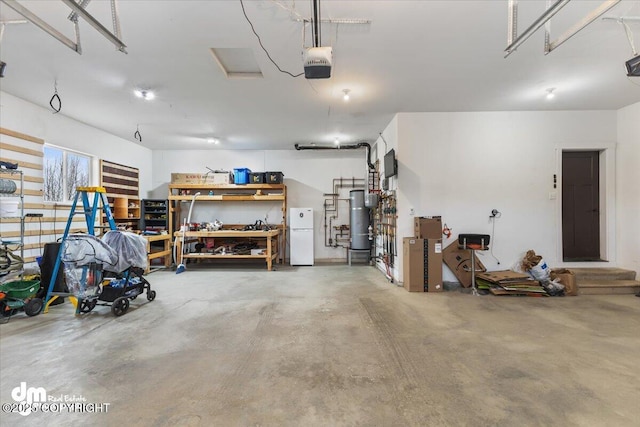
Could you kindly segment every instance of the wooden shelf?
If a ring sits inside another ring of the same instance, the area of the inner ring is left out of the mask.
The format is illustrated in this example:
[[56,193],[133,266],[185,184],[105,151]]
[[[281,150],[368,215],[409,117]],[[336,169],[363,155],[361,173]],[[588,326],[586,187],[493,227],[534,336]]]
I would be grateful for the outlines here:
[[[242,238],[253,237],[261,238],[270,237],[276,237],[279,233],[278,228],[273,230],[265,231],[256,230],[246,231],[229,230],[207,231],[188,231],[184,232],[184,237],[210,237],[214,238],[231,237],[238,237]],[[173,233],[174,237],[182,237],[183,232],[177,231]]]
[[[265,259],[270,257],[267,255],[240,255],[228,254],[224,255],[218,254],[206,254],[184,254],[182,258],[197,259],[234,259],[238,258],[243,259]],[[277,253],[273,253],[271,256],[272,259],[275,259],[277,257]]]
[[[195,199],[198,201],[281,201],[285,200],[285,194],[271,195],[241,195],[227,194],[225,195],[200,195]],[[176,201],[190,201],[193,199],[193,195],[179,195],[177,196],[169,196],[169,200]]]
[[[217,254],[211,253],[184,253],[181,258],[194,259],[261,259],[266,261],[267,265],[267,270],[271,271],[273,260],[278,258],[279,254],[279,243],[280,229],[266,231],[246,231],[222,230],[209,232],[205,231],[191,231],[183,232],[177,231],[172,234],[177,237],[183,237],[190,240],[194,239],[211,238],[231,238],[240,240],[253,239],[264,239],[265,243],[264,254],[258,255]],[[182,250],[182,239],[176,239],[176,253],[180,254]]]
[[169,184],[169,190],[177,189],[192,190],[198,190],[207,189],[205,190],[228,189],[240,190],[247,189],[245,190],[256,189],[262,189],[283,190],[286,188],[285,184],[216,184]]

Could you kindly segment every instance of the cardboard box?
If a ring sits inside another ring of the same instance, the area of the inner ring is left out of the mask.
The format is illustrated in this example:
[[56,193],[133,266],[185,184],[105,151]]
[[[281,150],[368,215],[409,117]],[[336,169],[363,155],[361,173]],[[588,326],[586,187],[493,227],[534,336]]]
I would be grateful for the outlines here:
[[[444,249],[443,254],[443,259],[446,266],[452,271],[463,287],[471,287],[471,251],[468,249],[460,249],[457,239]],[[475,266],[476,273],[487,270],[478,258],[477,252]]]
[[218,173],[171,173],[171,184],[201,184],[222,185],[231,184],[230,172],[222,172]]
[[410,292],[439,292],[443,291],[442,275],[442,239],[429,239],[403,238],[403,275],[404,287]]
[[442,239],[442,222],[440,216],[435,216],[433,217],[414,217],[414,237],[422,239]]

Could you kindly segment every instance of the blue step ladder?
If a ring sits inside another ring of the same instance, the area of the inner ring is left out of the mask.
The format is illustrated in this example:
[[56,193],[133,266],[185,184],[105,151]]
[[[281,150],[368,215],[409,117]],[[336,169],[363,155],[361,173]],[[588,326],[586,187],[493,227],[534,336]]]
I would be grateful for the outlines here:
[[[106,189],[103,187],[77,187],[76,192],[65,229],[60,247],[57,255],[55,264],[44,302],[44,308],[43,312],[47,314],[49,305],[57,298],[63,296],[73,296],[68,293],[52,292],[62,263],[61,259],[65,242],[68,236],[75,215],[85,215],[87,233],[95,237],[96,220],[99,216],[100,211],[104,212],[109,225],[110,230],[116,230],[117,228],[106,195]],[[78,211],[78,202],[80,198],[82,201],[83,210]],[[91,205],[89,193],[93,193],[93,202]]]

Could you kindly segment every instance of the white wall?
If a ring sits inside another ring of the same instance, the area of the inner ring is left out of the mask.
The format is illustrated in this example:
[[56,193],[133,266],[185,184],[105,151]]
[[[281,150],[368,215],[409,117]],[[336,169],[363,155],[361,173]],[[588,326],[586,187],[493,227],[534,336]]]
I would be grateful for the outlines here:
[[[410,113],[398,113],[398,150],[399,167],[398,190],[398,237],[413,235],[413,218],[408,214],[412,207],[419,216],[441,215],[453,232],[452,239],[442,241],[445,246],[453,241],[459,233],[493,233],[489,216],[492,209],[498,209],[503,215],[496,220],[492,243],[493,253],[500,264],[486,251],[480,259],[490,270],[507,269],[528,249],[533,249],[552,266],[571,266],[562,262],[560,243],[560,180],[557,189],[553,189],[553,174],[560,174],[559,153],[564,149],[601,149],[608,153],[605,163],[607,170],[606,203],[609,213],[615,214],[615,143],[617,136],[616,111],[561,111],[555,112]],[[607,257],[615,263],[615,216],[609,215],[607,219]],[[445,268],[444,281],[457,281],[452,273]],[[591,267],[612,265],[603,263],[589,263]]]
[[43,139],[47,143],[88,154],[96,157],[93,167],[93,185],[99,185],[99,173],[97,160],[102,159],[138,168],[140,177],[140,196],[144,198],[146,193],[151,187],[151,150],[75,120],[64,116],[64,111],[53,115],[51,110],[36,105],[4,92],[0,92],[0,125],[5,128]]
[[640,102],[617,111],[617,121],[618,142],[617,149],[617,190],[616,197],[617,203],[616,234],[618,261],[619,267],[635,270],[637,275],[637,280],[640,280]]
[[[284,182],[287,186],[288,207],[310,207],[314,209],[315,246],[315,260],[346,260],[346,251],[340,248],[324,247],[324,237],[323,194],[333,192],[332,178],[365,178],[366,164],[365,150],[307,150],[303,151],[287,150],[229,150],[213,149],[209,150],[175,151],[153,151],[154,172],[152,182],[153,190],[149,197],[158,198],[166,198],[172,173],[189,172],[206,173],[206,166],[212,169],[229,170],[236,168],[248,168],[255,172],[270,171],[282,171],[284,175]],[[201,203],[195,202],[192,218],[194,222],[209,222],[217,218],[224,223],[247,224],[266,217],[270,223],[280,223],[280,202],[240,203],[229,202],[219,203]],[[349,224],[348,202],[342,202],[337,224]],[[348,190],[343,190],[341,197],[348,197]]]

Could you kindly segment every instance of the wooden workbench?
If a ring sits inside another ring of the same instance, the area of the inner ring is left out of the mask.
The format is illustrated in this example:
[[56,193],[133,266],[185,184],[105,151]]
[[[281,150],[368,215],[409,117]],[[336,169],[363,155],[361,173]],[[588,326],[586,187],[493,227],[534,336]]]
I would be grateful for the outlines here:
[[[247,255],[202,253],[185,253],[182,258],[187,259],[265,259],[267,266],[267,270],[271,271],[273,262],[278,256],[280,229],[274,229],[267,231],[243,231],[231,230],[209,231],[185,231],[184,236],[185,240],[201,239],[206,238],[225,238],[241,240],[247,239],[248,240],[265,239],[266,242],[265,253],[260,255]],[[182,249],[182,231],[177,231],[173,233],[176,238],[176,253],[179,259]]]
[[[286,250],[285,246],[287,233],[287,189],[285,184],[278,184],[190,184],[170,183],[169,188],[169,210],[168,214],[170,235],[181,228],[182,224],[175,220],[181,218],[181,202],[196,202],[199,206],[204,204],[208,205],[233,202],[246,204],[249,210],[249,205],[262,204],[273,204],[280,205],[281,218],[272,222],[280,229],[278,238],[279,246],[274,250],[278,253],[280,263],[284,263]],[[226,220],[225,224],[232,221]],[[262,213],[258,217],[262,219]]]
[[[168,234],[162,234],[158,235],[142,235],[147,241],[147,253],[148,261],[147,268],[145,273],[149,273],[151,270],[151,260],[158,258],[164,258],[164,267],[168,268],[171,264],[171,236]],[[164,242],[162,250],[153,252],[151,250],[151,243],[159,241]]]

